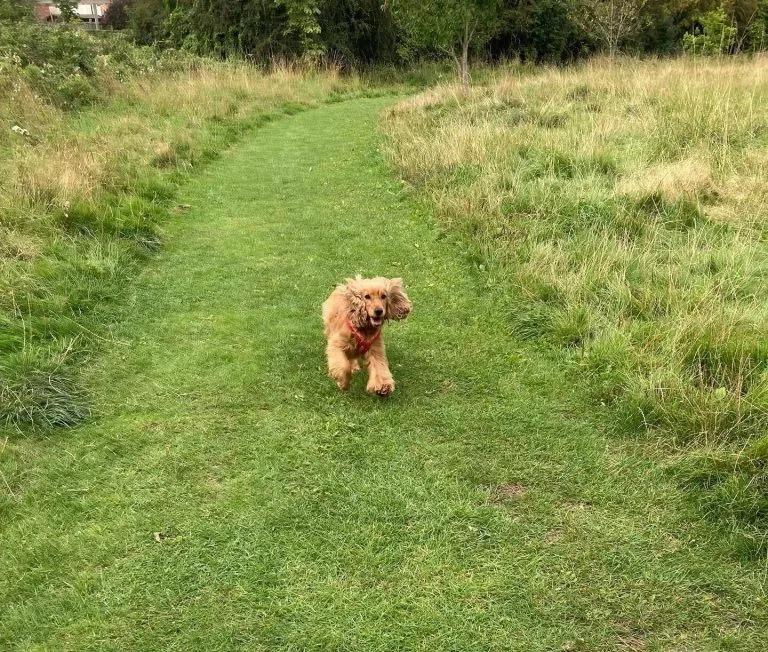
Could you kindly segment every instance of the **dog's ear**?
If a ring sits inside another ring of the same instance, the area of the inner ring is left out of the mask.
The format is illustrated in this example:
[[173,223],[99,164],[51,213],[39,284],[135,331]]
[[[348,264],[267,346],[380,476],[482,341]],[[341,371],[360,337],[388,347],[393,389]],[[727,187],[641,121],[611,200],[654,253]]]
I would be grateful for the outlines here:
[[367,325],[368,317],[364,300],[361,294],[358,281],[360,277],[354,279],[350,278],[346,279],[343,290],[347,306],[347,316],[355,327],[359,328],[363,328]]
[[401,320],[406,318],[411,311],[412,305],[402,286],[402,279],[399,278],[389,279],[388,286],[387,313],[386,318],[392,320]]

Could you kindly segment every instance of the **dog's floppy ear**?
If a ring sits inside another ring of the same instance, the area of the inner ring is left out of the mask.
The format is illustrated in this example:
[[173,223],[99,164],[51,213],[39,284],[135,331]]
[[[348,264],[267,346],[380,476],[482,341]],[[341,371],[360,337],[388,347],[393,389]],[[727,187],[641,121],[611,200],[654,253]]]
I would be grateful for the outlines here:
[[350,278],[346,279],[343,290],[347,305],[347,315],[354,326],[358,328],[363,328],[367,325],[368,319],[365,303],[361,295],[358,281],[360,277],[354,279]]
[[402,279],[399,278],[389,279],[388,288],[387,313],[386,315],[387,319],[396,320],[401,320],[406,318],[411,311],[412,305],[402,286]]

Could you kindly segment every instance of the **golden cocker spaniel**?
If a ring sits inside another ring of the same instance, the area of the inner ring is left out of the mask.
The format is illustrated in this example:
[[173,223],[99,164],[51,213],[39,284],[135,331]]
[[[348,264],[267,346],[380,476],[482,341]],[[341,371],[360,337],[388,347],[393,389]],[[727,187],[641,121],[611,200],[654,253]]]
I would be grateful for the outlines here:
[[412,307],[399,278],[389,279],[382,277],[364,279],[359,276],[337,286],[322,306],[322,317],[328,342],[326,350],[329,374],[341,390],[347,390],[353,373],[360,369],[360,359],[367,367],[369,376],[366,391],[385,397],[394,391],[395,383],[390,370],[381,334],[383,323],[387,320],[401,320],[407,317]]

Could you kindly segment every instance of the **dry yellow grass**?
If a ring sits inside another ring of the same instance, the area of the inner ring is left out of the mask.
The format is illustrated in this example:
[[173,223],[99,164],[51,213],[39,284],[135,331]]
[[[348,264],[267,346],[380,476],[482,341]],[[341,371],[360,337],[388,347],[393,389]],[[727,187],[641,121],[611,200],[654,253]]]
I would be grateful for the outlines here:
[[16,137],[13,150],[6,162],[4,180],[0,182],[0,201],[17,205],[20,201],[49,202],[62,207],[79,198],[91,199],[111,183],[129,163],[138,166],[177,161],[181,158],[175,150],[179,143],[184,150],[194,146],[196,130],[211,122],[244,123],[257,112],[264,112],[286,104],[305,105],[319,102],[333,92],[355,88],[356,80],[349,78],[341,79],[333,69],[321,72],[278,66],[266,74],[246,65],[209,64],[170,75],[139,78],[115,88],[113,103],[135,107],[139,110],[106,112],[101,108],[87,112],[81,118],[82,127],[91,126],[87,131],[71,128],[69,116],[52,108],[31,93],[21,80],[16,80],[15,113],[31,134],[28,138]]

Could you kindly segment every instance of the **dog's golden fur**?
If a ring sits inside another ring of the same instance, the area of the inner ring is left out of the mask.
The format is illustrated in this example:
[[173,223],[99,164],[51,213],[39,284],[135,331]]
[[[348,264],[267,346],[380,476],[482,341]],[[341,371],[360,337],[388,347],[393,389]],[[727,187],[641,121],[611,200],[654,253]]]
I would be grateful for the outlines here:
[[[370,393],[386,396],[394,391],[395,383],[390,370],[380,331],[385,320],[404,320],[411,311],[411,303],[404,291],[401,278],[389,279],[381,277],[363,279],[358,276],[336,287],[322,306],[322,317],[328,342],[326,350],[329,374],[341,390],[348,389],[352,373],[360,370],[360,359],[368,370],[369,377],[366,390]],[[362,338],[370,348],[364,352],[360,350],[358,338]]]

